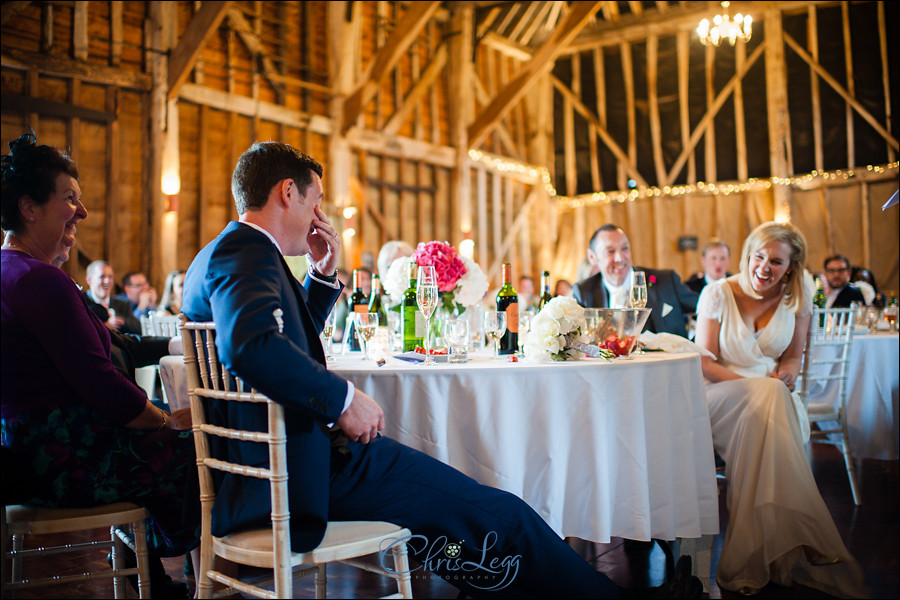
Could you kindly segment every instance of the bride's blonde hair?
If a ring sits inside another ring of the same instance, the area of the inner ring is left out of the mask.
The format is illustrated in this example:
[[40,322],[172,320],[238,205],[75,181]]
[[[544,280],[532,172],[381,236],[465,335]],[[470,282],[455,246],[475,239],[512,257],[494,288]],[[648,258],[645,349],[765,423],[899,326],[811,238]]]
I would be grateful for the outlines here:
[[791,249],[790,264],[784,290],[784,303],[795,312],[800,308],[803,300],[804,268],[807,258],[807,244],[802,232],[790,223],[781,223],[772,221],[761,224],[750,233],[744,242],[740,262],[739,285],[747,296],[758,299],[762,297],[753,290],[750,280],[749,265],[749,258],[751,254],[763,246],[774,241],[787,243]]

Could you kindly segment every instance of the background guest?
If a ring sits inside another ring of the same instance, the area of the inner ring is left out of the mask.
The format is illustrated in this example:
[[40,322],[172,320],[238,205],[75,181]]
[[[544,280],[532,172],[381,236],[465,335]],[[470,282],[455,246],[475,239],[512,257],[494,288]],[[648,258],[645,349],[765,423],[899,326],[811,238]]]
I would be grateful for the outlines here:
[[522,275],[519,279],[516,289],[518,296],[519,311],[535,308],[538,302],[538,299],[535,295],[535,287],[533,278],[528,275]]
[[[73,280],[58,267],[68,259],[80,222],[87,217],[73,160],[55,148],[35,144],[34,134],[27,134],[10,143],[10,155],[2,157],[2,205],[0,224],[7,233],[0,257],[0,298],[0,335],[2,375],[2,446],[30,476],[15,482],[29,503],[63,507],[87,507],[121,501],[133,502],[149,509],[148,540],[152,556],[177,556],[199,545],[199,493],[194,484],[197,473],[188,411],[169,415],[152,405],[141,390],[116,369],[111,361],[111,332],[89,307]],[[151,592],[154,597],[186,597],[187,586],[169,579],[159,559],[151,560]]]
[[180,270],[176,270],[169,273],[166,279],[162,295],[157,310],[157,314],[165,316],[174,315],[178,315],[181,311],[183,288],[185,272]]
[[154,309],[157,304],[157,293],[155,288],[151,287],[145,274],[137,271],[132,271],[125,274],[122,280],[124,292],[115,295],[112,299],[127,300],[132,304],[132,311],[135,317],[139,319],[143,316],[147,316]]
[[850,279],[859,289],[863,295],[867,305],[871,305],[882,308],[886,305],[886,295],[879,291],[874,276],[871,271],[862,267],[853,267]]
[[851,273],[849,260],[844,255],[834,255],[825,259],[823,272],[826,285],[823,290],[827,297],[826,308],[849,308],[853,302],[863,304],[868,304],[859,288],[850,282]]
[[383,279],[386,275],[391,264],[398,258],[413,255],[415,250],[409,243],[403,241],[393,240],[385,243],[380,250],[377,259],[377,267],[379,276]]
[[130,300],[122,300],[111,297],[114,281],[114,273],[112,268],[106,261],[98,260],[89,264],[86,271],[86,279],[89,289],[83,292],[89,307],[108,328],[125,333],[141,334],[141,322],[134,316]]
[[559,279],[556,283],[553,293],[554,297],[559,296],[571,296],[573,291],[571,283],[564,279]]
[[698,293],[709,283],[731,276],[731,273],[727,271],[730,260],[730,250],[728,246],[724,241],[718,240],[712,240],[703,247],[701,254],[701,264],[703,268],[703,272],[697,273],[685,282],[686,286]]
[[[616,225],[608,224],[596,230],[591,239],[586,259],[599,270],[596,274],[575,284],[574,297],[583,307],[616,308],[627,307],[633,272],[630,241],[624,231]],[[644,329],[657,333],[666,331],[687,338],[685,314],[695,312],[698,295],[683,284],[679,276],[673,270],[660,270],[637,267],[646,272],[647,294],[647,308],[653,309]]]

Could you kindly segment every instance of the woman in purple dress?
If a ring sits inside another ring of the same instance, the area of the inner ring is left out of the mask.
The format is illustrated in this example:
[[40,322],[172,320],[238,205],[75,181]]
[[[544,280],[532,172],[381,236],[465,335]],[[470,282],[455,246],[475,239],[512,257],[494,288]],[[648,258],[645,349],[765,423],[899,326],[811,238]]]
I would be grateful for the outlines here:
[[199,545],[199,497],[191,479],[196,477],[195,456],[188,414],[170,415],[153,406],[142,390],[117,371],[110,359],[110,333],[88,307],[74,281],[60,269],[75,244],[77,225],[88,216],[81,199],[77,170],[71,158],[51,146],[36,145],[33,134],[27,134],[10,143],[10,155],[2,156],[2,228],[7,232],[2,248],[2,286],[0,290],[0,324],[2,331],[2,446],[31,477],[16,484],[28,489],[28,503],[62,507],[83,507],[128,500],[149,509],[148,534],[152,556],[177,556]]

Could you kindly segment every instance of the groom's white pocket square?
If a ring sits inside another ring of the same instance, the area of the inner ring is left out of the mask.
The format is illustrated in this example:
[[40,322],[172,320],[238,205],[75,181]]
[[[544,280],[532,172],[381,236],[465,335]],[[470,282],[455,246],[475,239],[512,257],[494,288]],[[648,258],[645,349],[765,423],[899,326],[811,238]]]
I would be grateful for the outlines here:
[[673,306],[669,305],[668,303],[664,303],[662,309],[662,317],[666,317],[673,309]]

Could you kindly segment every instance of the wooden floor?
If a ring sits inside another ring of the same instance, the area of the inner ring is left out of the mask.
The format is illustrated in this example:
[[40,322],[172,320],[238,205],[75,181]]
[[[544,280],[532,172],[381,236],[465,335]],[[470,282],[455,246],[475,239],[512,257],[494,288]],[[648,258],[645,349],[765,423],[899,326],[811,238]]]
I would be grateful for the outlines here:
[[[816,445],[812,450],[813,469],[822,494],[848,547],[863,567],[871,598],[900,598],[900,566],[898,562],[900,531],[898,525],[898,461],[862,461],[861,478],[863,505],[859,508],[853,504],[842,460],[836,449]],[[660,585],[665,577],[665,557],[658,545],[650,549],[626,552],[621,539],[615,539],[609,544],[600,544],[570,539],[570,544],[599,570],[605,573],[619,585],[630,587]],[[380,577],[340,565],[334,565],[329,568],[329,596],[337,598],[378,597],[395,591]],[[24,591],[3,597],[22,598],[112,598],[112,586],[110,581],[96,581]],[[445,581],[416,573],[413,582],[414,596],[420,598],[456,598],[458,591]],[[828,598],[825,594],[803,587],[788,588],[770,585],[757,598]],[[105,565],[105,552],[96,551],[85,558],[71,559],[67,566],[74,572],[83,571],[87,561],[98,567]],[[184,580],[193,588],[193,578],[183,576],[184,559],[164,559],[167,572],[174,578]],[[26,564],[25,577],[38,577],[50,567],[57,568],[58,562],[49,560]],[[295,597],[314,597],[313,581],[309,578],[295,582]],[[724,505],[725,482],[720,480],[720,510],[722,531],[728,523]],[[713,580],[709,598],[729,598],[738,596],[718,589]],[[721,550],[722,534],[716,536],[713,548],[713,574]],[[49,545],[62,541],[44,538],[25,545]],[[129,597],[137,597],[129,587]],[[64,541],[80,541],[72,537]]]

